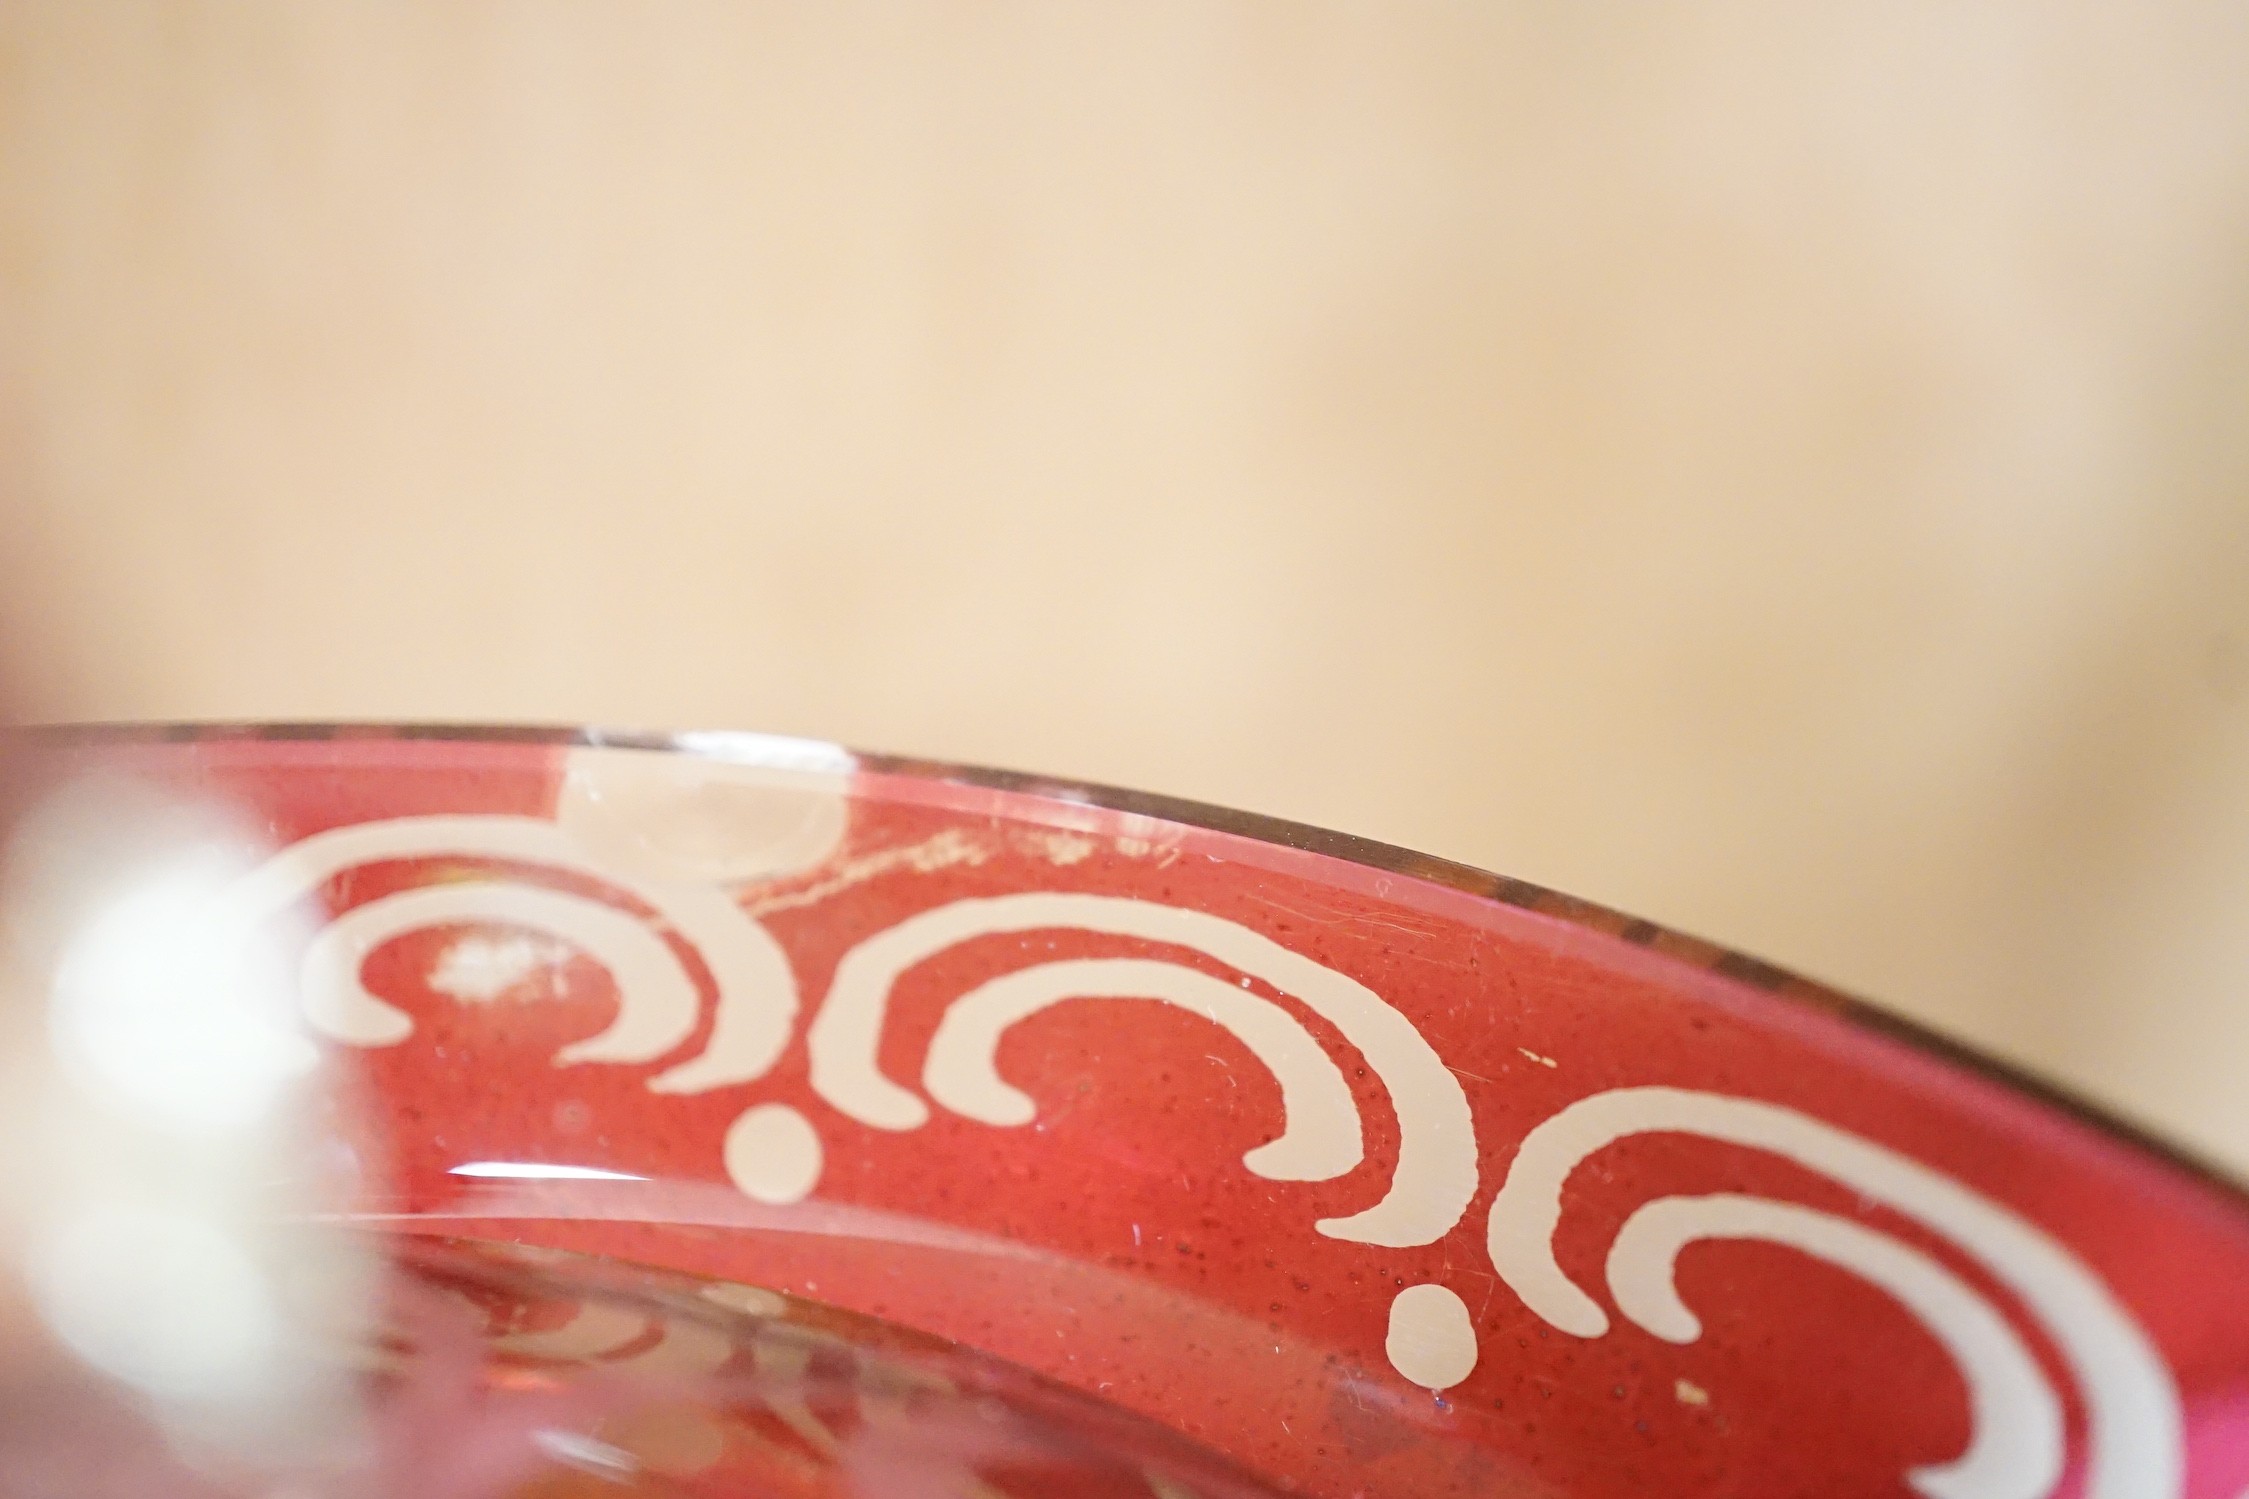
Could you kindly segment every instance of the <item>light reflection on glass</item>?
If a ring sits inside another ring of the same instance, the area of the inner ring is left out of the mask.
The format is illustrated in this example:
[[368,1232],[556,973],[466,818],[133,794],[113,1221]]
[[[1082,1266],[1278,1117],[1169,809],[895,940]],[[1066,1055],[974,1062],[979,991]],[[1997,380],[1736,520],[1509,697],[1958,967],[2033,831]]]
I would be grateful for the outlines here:
[[485,1161],[466,1163],[450,1168],[449,1174],[462,1177],[521,1180],[587,1180],[646,1181],[644,1176],[596,1168],[545,1163]]
[[97,1204],[53,1222],[32,1241],[25,1271],[42,1312],[67,1345],[90,1363],[164,1400],[208,1405],[266,1397],[284,1332],[270,1279],[227,1223],[128,1201]]
[[330,1205],[312,1185],[331,1142],[309,1113],[321,1055],[302,1025],[279,957],[303,940],[286,918],[248,926],[227,893],[259,861],[261,843],[221,810],[110,775],[66,784],[30,812],[9,841],[0,898],[8,986],[20,996],[1,1063],[11,1083],[0,1125],[0,1286],[23,1297],[69,1353],[134,1395],[184,1462],[266,1472],[352,1449],[359,1421],[351,1389],[326,1351],[362,1326],[373,1272],[344,1241],[294,1226]]
[[67,941],[50,994],[50,1025],[59,1058],[91,1092],[162,1127],[217,1133],[250,1130],[272,1116],[285,1091],[311,1073],[320,1057],[289,1011],[287,996],[254,959],[255,935],[222,918],[218,897],[243,868],[217,848],[190,850],[171,863],[132,874],[90,911]]

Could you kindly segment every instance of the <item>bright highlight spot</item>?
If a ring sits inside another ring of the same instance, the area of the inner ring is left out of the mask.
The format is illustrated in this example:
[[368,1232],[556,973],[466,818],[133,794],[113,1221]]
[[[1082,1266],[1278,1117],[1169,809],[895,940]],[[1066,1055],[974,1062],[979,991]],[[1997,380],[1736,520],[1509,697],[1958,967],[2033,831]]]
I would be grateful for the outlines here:
[[35,1298],[53,1331],[89,1364],[161,1398],[218,1401],[257,1395],[275,1373],[284,1331],[267,1279],[236,1239],[215,1223],[188,1214],[128,1204],[105,1204],[56,1224],[35,1243],[25,1269]]
[[219,907],[218,894],[238,871],[231,860],[209,850],[145,871],[102,896],[71,933],[55,975],[50,1012],[51,1033],[61,1061],[99,1098],[169,1129],[194,1133],[231,1133],[259,1123],[320,1060],[316,1048],[299,1028],[285,988],[274,979],[269,956]]
[[525,1180],[582,1180],[643,1181],[649,1179],[639,1175],[589,1167],[547,1163],[483,1161],[467,1163],[449,1169],[448,1174],[462,1177]]

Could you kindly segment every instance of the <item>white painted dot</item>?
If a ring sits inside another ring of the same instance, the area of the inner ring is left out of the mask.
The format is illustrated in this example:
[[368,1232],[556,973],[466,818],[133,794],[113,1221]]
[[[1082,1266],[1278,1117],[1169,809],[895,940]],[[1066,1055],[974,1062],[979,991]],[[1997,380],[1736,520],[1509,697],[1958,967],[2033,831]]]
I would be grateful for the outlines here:
[[819,1178],[824,1160],[820,1140],[808,1121],[798,1111],[780,1104],[762,1104],[747,1110],[730,1127],[724,1141],[723,1160],[730,1179],[750,1198],[777,1205],[799,1202],[810,1194]]
[[764,1319],[784,1318],[787,1308],[786,1299],[779,1294],[764,1288],[733,1283],[719,1283],[706,1286],[700,1291],[703,1298],[736,1311]]
[[1394,1368],[1407,1380],[1431,1390],[1445,1389],[1464,1381],[1477,1363],[1478,1350],[1472,1321],[1462,1300],[1450,1289],[1433,1283],[1408,1286],[1394,1299],[1390,1311],[1385,1350]]

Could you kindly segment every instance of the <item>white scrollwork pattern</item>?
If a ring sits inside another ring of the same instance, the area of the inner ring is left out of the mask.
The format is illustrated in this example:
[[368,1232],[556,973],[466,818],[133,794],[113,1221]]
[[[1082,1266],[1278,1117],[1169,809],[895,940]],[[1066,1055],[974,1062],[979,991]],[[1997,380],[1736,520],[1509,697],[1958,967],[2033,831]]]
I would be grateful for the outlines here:
[[[661,882],[622,873],[589,856],[555,824],[535,817],[489,814],[408,817],[341,827],[310,836],[281,851],[229,893],[231,906],[246,925],[288,909],[346,871],[387,860],[450,858],[488,860],[560,871],[613,885],[646,905],[694,951],[716,981],[717,1009],[710,1040],[701,1054],[650,1081],[657,1092],[697,1092],[763,1075],[790,1040],[798,1005],[795,978],[778,943],[718,887],[691,881]],[[497,870],[380,897],[345,912],[307,951],[303,979],[307,1019],[326,1034],[355,1046],[393,1044],[411,1035],[411,1018],[364,988],[357,965],[378,943],[419,926],[484,921],[546,932],[610,962],[617,980],[619,1015],[607,1031],[573,1048],[566,1060],[644,1060],[677,1046],[693,1028],[692,985],[665,944],[629,917],[593,900],[528,884]]]
[[1285,1124],[1282,1134],[1245,1155],[1244,1166],[1269,1180],[1319,1181],[1342,1176],[1362,1161],[1363,1142],[1356,1102],[1341,1072],[1300,1023],[1280,1007],[1236,985],[1175,963],[1130,959],[1083,959],[1042,964],[989,980],[948,1008],[926,1055],[923,1078],[931,1097],[961,1115],[1004,1126],[1029,1124],[1037,1112],[1034,1099],[999,1078],[995,1053],[1008,1027],[1068,998],[1146,998],[1171,1004],[1219,1024],[1243,1042],[1280,1084]]
[[[1242,1156],[1248,1171],[1275,1181],[1337,1181],[1365,1163],[1365,1129],[1345,1066],[1278,993],[1326,1023],[1382,1086],[1398,1125],[1398,1150],[1378,1201],[1312,1225],[1327,1238],[1396,1249],[1435,1244],[1458,1225],[1480,1187],[1476,1128],[1462,1084],[1415,1025],[1368,986],[1235,920],[1123,895],[1033,891],[953,900],[897,921],[846,950],[806,1031],[810,1090],[843,1115],[884,1131],[914,1131],[939,1108],[998,1128],[1032,1125],[1038,1102],[1000,1075],[999,1053],[1013,1028],[1071,999],[1137,1000],[1168,1005],[1228,1030],[1277,1083],[1282,1127]],[[451,861],[434,880],[350,905],[319,929],[302,957],[302,1006],[318,1032],[351,1046],[394,1047],[414,1034],[412,1015],[368,989],[360,970],[377,949],[409,932],[498,925],[590,957],[612,976],[619,1009],[604,1029],[559,1049],[554,1063],[650,1066],[649,1091],[692,1094],[763,1079],[791,1044],[801,1015],[797,979],[779,943],[738,901],[739,875],[833,848],[842,813],[766,798],[734,809],[771,844],[752,859],[634,819],[672,794],[656,768],[632,760],[607,782],[590,758],[566,818],[454,813],[393,818],[320,831],[283,850],[229,890],[222,920],[246,934],[351,870],[392,861]],[[1676,1087],[1626,1087],[1579,1099],[1529,1130],[1490,1206],[1485,1237],[1493,1268],[1533,1314],[1579,1338],[1604,1336],[1610,1314],[1558,1266],[1553,1247],[1567,1181],[1587,1158],[1630,1135],[1674,1132],[1770,1153],[1837,1182],[1936,1236],[2006,1290],[2065,1362],[2086,1412],[2085,1499],[2179,1499],[2184,1462],[2178,1397],[2170,1373],[2142,1330],[2083,1262],[2026,1217],[1895,1151],[1778,1104]],[[1685,1345],[1703,1334],[1677,1288],[1678,1259],[1690,1246],[1727,1238],[1783,1245],[1854,1274],[1887,1294],[1946,1350],[1968,1389],[1972,1435],[1961,1454],[1906,1475],[1926,1499],[2041,1499],[2060,1482],[2067,1454],[2066,1408],[2022,1333],[1982,1289],[1923,1249],[1845,1215],[1744,1193],[1660,1197],[1633,1210],[1607,1252],[1606,1285],[1620,1314],[1654,1336]],[[1065,930],[1151,945],[1157,952],[1045,959],[983,979],[946,1003],[919,1069],[920,1093],[884,1072],[878,1059],[897,987],[916,966],[966,942]],[[772,1205],[799,1202],[817,1188],[825,1149],[809,1118],[785,1102],[748,1101],[719,1144],[724,1169],[743,1194]],[[1433,1391],[1464,1381],[1478,1362],[1477,1320],[1450,1288],[1421,1283],[1393,1298],[1384,1349],[1402,1376]],[[521,1341],[520,1353],[623,1342],[629,1330],[590,1321]],[[700,801],[679,813],[697,832]]]
[[[2170,1373],[2142,1330],[2089,1269],[2063,1245],[2020,1214],[1895,1151],[1780,1105],[1725,1095],[1666,1087],[1635,1087],[1581,1098],[1528,1133],[1489,1212],[1487,1242],[1494,1268],[1529,1308],[1557,1328],[1590,1339],[1608,1331],[1609,1317],[1558,1265],[1553,1248],[1565,1182],[1583,1161],[1614,1142],[1645,1133],[1682,1133],[1771,1153],[1814,1171],[1923,1226],[1976,1262],[2029,1309],[2068,1365],[2089,1415],[2086,1499],[2175,1499],[2182,1491],[2184,1461],[2178,1396]],[[1640,1207],[1618,1235],[1607,1264],[1611,1289],[1624,1315],[1659,1337],[1689,1342],[1700,1325],[1678,1296],[1671,1274],[1678,1251],[1694,1240],[1744,1236],[1786,1244],[1861,1275],[1892,1295],[1946,1346],[1969,1385],[1975,1428],[1967,1452],[1954,1462],[1915,1470],[1910,1480],[1931,1499],[2034,1499],[2050,1491],[2061,1469],[2060,1405],[2018,1335],[1976,1291],[1919,1250],[1842,1217],[1768,1199],[1724,1194],[1660,1199]]]
[[[1380,1201],[1356,1214],[1318,1221],[1316,1230],[1329,1237],[1394,1247],[1432,1243],[1456,1224],[1476,1191],[1478,1172],[1473,1123],[1461,1085],[1414,1026],[1366,986],[1235,922],[1201,912],[1124,897],[1063,893],[1027,893],[958,901],[917,914],[861,942],[844,957],[808,1033],[813,1087],[829,1102],[862,1122],[896,1131],[916,1128],[929,1117],[924,1100],[882,1073],[876,1059],[892,988],[907,969],[957,944],[982,936],[1060,928],[1129,937],[1197,951],[1297,999],[1336,1028],[1382,1081],[1398,1120],[1401,1142],[1389,1189]],[[994,1094],[987,1064],[965,1065],[971,1055],[987,1055],[1010,1011],[1026,1014],[1064,996],[1046,980],[1015,976],[961,1002],[970,1008],[948,1038],[936,1083],[978,1106],[1020,1112],[1005,1092]],[[1233,1031],[1263,1057],[1276,1044],[1299,1051],[1258,1007],[1215,1006],[1203,987],[1177,980],[1141,994],[1196,1008]],[[1316,1072],[1291,1062],[1283,1083],[1304,1100],[1317,1096]],[[1065,968],[1100,994],[1117,993],[1116,970]],[[1299,1126],[1292,1120],[1288,1134],[1261,1150],[1298,1152]],[[1323,1125],[1324,1147],[1340,1156],[1341,1131]]]

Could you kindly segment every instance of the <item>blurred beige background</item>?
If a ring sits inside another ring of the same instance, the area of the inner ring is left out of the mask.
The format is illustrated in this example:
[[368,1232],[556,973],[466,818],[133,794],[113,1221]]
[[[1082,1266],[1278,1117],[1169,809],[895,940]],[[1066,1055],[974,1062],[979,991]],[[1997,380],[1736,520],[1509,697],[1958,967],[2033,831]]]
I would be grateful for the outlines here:
[[1552,0],[1457,4],[151,4],[0,2],[0,501],[19,586],[4,606],[49,716],[415,716],[743,726],[1127,783],[1329,824],[1508,871],[1745,947],[1999,1049],[2244,1169],[2249,1143],[2249,11],[2237,3],[1618,7]]

